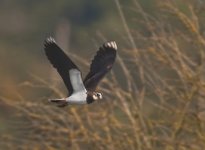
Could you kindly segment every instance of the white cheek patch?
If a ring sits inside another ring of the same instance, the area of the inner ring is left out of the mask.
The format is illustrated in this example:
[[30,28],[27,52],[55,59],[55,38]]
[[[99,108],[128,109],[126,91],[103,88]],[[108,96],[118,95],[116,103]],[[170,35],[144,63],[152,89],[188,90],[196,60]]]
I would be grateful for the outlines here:
[[93,95],[93,99],[96,100],[99,98],[95,95]]

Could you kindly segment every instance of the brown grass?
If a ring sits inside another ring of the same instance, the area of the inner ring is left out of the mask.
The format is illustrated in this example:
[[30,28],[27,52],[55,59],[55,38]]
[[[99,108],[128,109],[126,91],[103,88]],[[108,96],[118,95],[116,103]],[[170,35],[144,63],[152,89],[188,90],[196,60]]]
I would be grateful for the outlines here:
[[[182,11],[178,5],[172,1],[165,1],[159,5],[155,4],[158,15],[147,13],[137,1],[133,0],[133,4],[137,18],[127,18],[123,8],[118,0],[115,1],[125,31],[125,35],[128,42],[124,42],[118,43],[119,47],[119,55],[114,70],[103,81],[99,89],[103,92],[104,101],[85,106],[69,106],[63,109],[52,106],[47,102],[48,97],[65,97],[61,91],[59,85],[52,85],[50,80],[35,75],[31,75],[31,80],[20,85],[14,89],[13,98],[9,95],[2,95],[1,99],[7,107],[13,109],[12,121],[10,122],[12,127],[10,131],[1,136],[1,146],[7,149],[34,149],[32,150],[45,149],[51,150],[58,149],[95,149],[102,150],[106,149],[155,150],[183,150],[187,149],[200,150],[204,149],[205,145],[205,132],[204,123],[205,119],[204,86],[204,60],[205,41],[203,33],[204,28],[203,23],[203,14],[197,12],[198,8],[190,1],[185,4],[186,12]],[[70,54],[82,67],[87,66],[88,63],[78,56]],[[128,26],[136,19],[140,25],[137,28]],[[12,100],[15,96],[16,100]]]

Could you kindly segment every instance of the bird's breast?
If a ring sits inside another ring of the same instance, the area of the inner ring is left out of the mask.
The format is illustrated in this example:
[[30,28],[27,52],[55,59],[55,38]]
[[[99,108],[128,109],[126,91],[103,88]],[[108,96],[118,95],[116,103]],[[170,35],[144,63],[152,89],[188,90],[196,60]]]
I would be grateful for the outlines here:
[[87,104],[87,94],[84,92],[75,92],[77,93],[73,93],[70,97],[67,98],[68,103],[71,104]]

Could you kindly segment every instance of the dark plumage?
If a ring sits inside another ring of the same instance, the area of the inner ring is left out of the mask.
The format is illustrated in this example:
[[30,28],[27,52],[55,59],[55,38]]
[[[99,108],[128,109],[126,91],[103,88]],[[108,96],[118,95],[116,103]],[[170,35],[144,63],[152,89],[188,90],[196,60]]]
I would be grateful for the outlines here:
[[61,106],[65,106],[67,104],[80,104],[91,103],[95,100],[103,98],[102,97],[101,93],[99,93],[95,92],[97,86],[100,81],[105,75],[106,73],[110,71],[114,63],[116,57],[116,53],[117,47],[116,43],[112,41],[111,42],[107,42],[100,47],[99,50],[92,61],[89,73],[88,73],[83,82],[82,79],[81,73],[78,68],[72,61],[61,49],[56,43],[54,39],[50,37],[46,39],[44,44],[44,48],[46,55],[53,66],[55,67],[62,78],[67,88],[69,93],[69,97],[61,99],[53,99],[49,101],[61,104]]
[[115,50],[112,46],[111,48],[107,43],[103,44],[99,49],[99,50],[92,61],[90,69],[90,71],[87,75],[84,80],[84,84],[86,88],[87,89],[92,90],[92,91],[96,89],[97,85],[100,81],[105,75],[112,67],[114,63],[116,56],[116,48]]

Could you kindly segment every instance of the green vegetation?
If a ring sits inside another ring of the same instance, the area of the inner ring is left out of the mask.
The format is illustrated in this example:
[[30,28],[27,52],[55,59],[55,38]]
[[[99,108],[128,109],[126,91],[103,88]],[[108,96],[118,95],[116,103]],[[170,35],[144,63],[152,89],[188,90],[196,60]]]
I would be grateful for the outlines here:
[[[205,13],[205,2],[198,0],[175,0],[171,1],[163,0],[135,0],[123,1],[115,0],[108,2],[90,0],[85,3],[79,0],[71,1],[29,1],[14,2],[10,0],[1,2],[0,17],[6,21],[0,23],[0,56],[2,63],[0,70],[1,79],[0,104],[1,109],[0,130],[1,135],[0,149],[7,149],[38,150],[71,149],[97,149],[166,150],[202,150],[205,146],[205,104],[204,99],[205,45],[204,31]],[[89,62],[87,61],[103,41],[115,39],[118,44],[119,52],[117,61],[113,70],[102,82],[99,89],[103,92],[104,100],[85,106],[70,106],[60,109],[47,102],[48,97],[66,97],[65,87],[56,72],[47,61],[43,53],[43,39],[51,33],[55,36],[59,44],[67,50],[70,57],[78,63],[85,74],[88,69]]]

